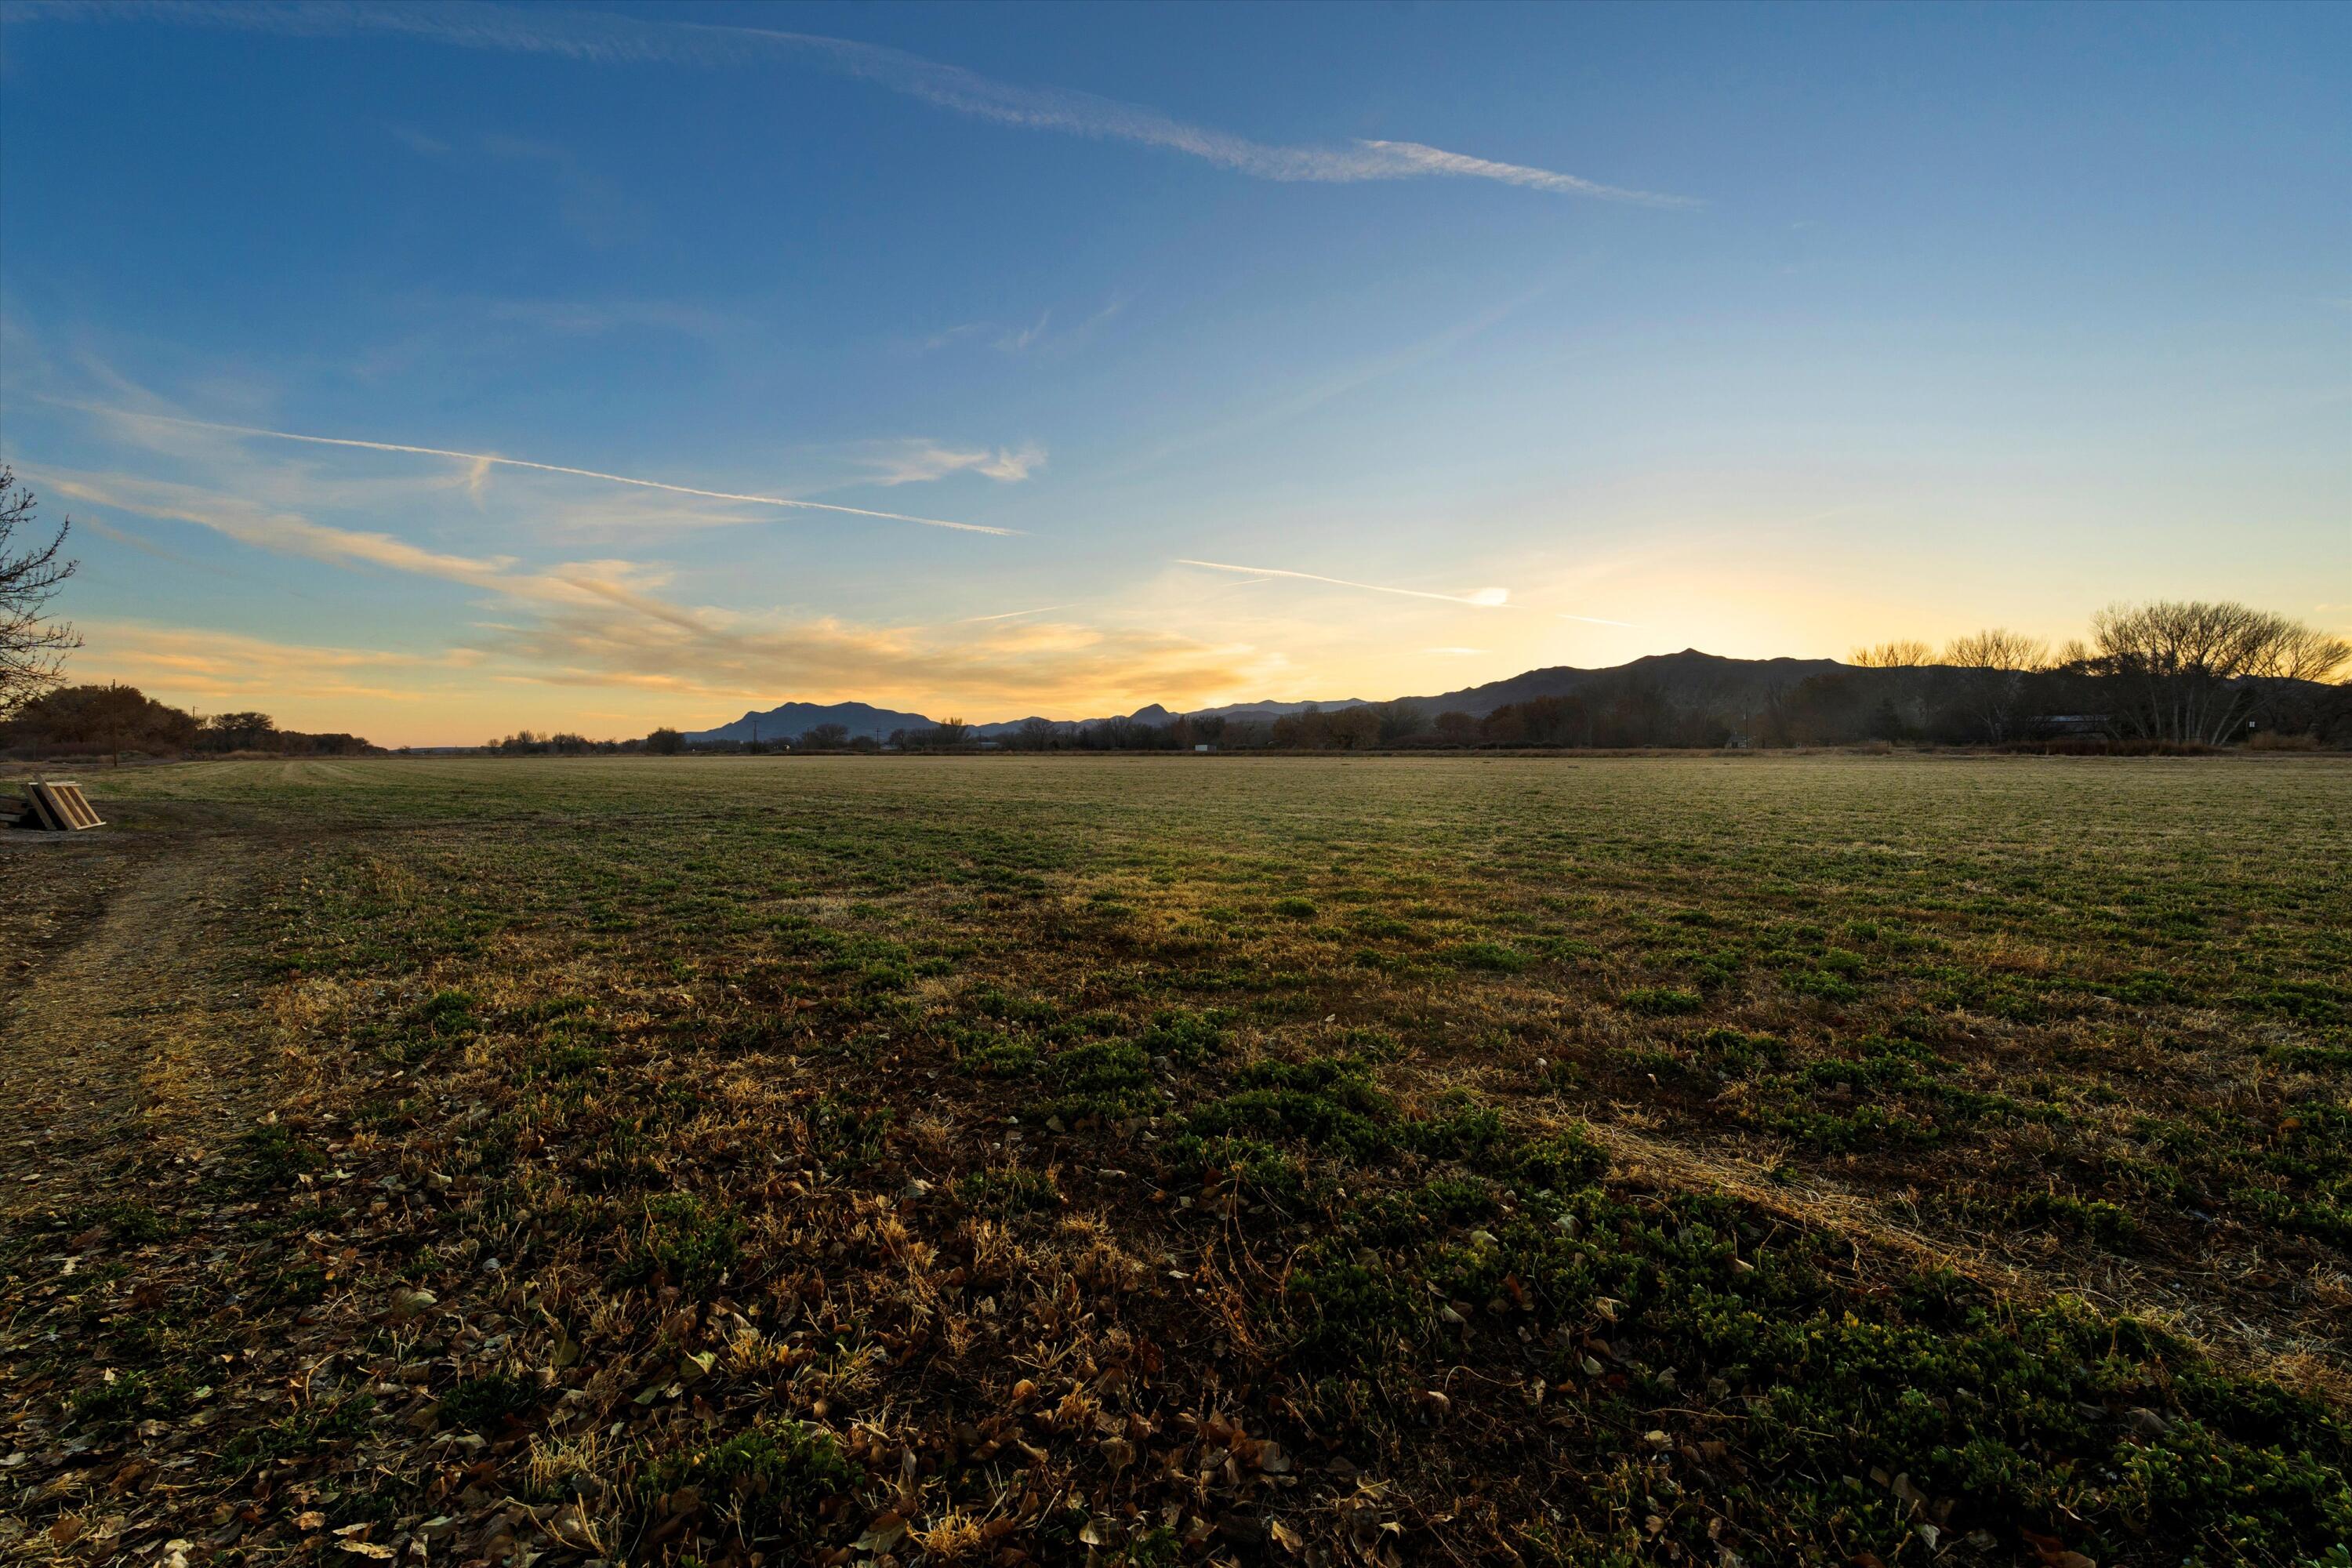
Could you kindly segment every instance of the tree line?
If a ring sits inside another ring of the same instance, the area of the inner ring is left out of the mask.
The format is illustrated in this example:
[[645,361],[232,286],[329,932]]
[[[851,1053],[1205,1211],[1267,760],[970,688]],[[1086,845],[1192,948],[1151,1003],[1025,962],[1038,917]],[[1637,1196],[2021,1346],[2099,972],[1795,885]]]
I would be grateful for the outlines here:
[[266,712],[244,711],[205,716],[171,706],[123,683],[55,687],[21,702],[0,724],[0,748],[41,756],[95,756],[262,753],[273,755],[362,755],[382,752],[360,736],[340,732],[317,733],[282,729]]

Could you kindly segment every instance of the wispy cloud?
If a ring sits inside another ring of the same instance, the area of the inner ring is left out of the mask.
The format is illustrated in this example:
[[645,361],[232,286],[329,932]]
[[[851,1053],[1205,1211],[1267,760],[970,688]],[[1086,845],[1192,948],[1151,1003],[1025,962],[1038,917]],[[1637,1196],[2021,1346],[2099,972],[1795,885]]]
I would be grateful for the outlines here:
[[[1081,706],[1118,698],[1192,700],[1262,679],[1271,661],[1248,648],[1151,629],[1104,628],[1057,622],[1006,624],[957,636],[857,625],[830,616],[799,620],[757,617],[665,598],[667,574],[659,567],[622,560],[573,561],[532,568],[509,556],[478,556],[426,549],[384,534],[343,529],[200,487],[121,476],[42,469],[43,487],[82,504],[202,526],[254,547],[362,570],[382,570],[458,584],[492,596],[493,615],[426,661],[482,672],[476,678],[529,685],[617,689],[709,699],[772,697],[782,689],[818,700],[849,697],[908,703],[1001,704],[1007,711],[1058,702]],[[191,695],[227,695],[206,633],[187,633],[191,659],[178,680],[163,664],[173,639],[160,629],[133,665],[155,689]],[[294,677],[299,658],[267,660],[286,689],[316,696],[326,689]],[[234,691],[253,694],[282,689],[238,684]],[[983,618],[1005,624],[1045,610]]]
[[1051,318],[1051,308],[1042,313],[1033,325],[1007,331],[1000,335],[995,345],[1002,353],[1018,353],[1031,347],[1046,332]]
[[478,557],[430,550],[384,533],[336,528],[197,486],[119,475],[95,474],[45,468],[36,470],[61,498],[147,517],[194,523],[255,547],[340,564],[367,564],[478,586],[520,591],[523,580],[513,575],[516,559],[510,556]]
[[181,23],[313,37],[375,34],[425,38],[471,49],[546,55],[605,64],[718,67],[804,63],[864,80],[950,111],[1003,124],[1103,140],[1125,141],[1183,154],[1254,177],[1284,182],[1349,183],[1428,177],[1479,179],[1552,194],[1668,206],[1695,205],[1685,198],[1608,184],[1574,174],[1456,153],[1413,142],[1362,140],[1334,145],[1284,145],[1188,123],[1158,110],[1074,89],[1023,86],[886,47],[821,36],[736,26],[657,22],[568,8],[469,4],[398,5],[356,0],[294,6],[220,0],[213,4],[139,0],[103,5],[37,1],[12,10],[12,19],[136,16]]
[[137,620],[86,619],[78,624],[89,641],[83,661],[88,675],[127,682],[184,700],[277,702],[289,696],[337,701],[363,699],[415,703],[428,695],[416,679],[421,671],[458,669],[477,662],[471,651],[432,656],[312,644],[281,643],[241,634],[159,625]]
[[1295,579],[1360,590],[1451,603],[1486,609],[1510,608],[1507,590],[1500,587],[1484,587],[1463,593],[1445,593],[1372,584],[1291,570],[1236,564],[1178,557],[1177,564],[1259,577]]
[[907,440],[866,443],[858,449],[856,459],[868,471],[869,482],[887,486],[936,480],[956,473],[970,471],[1006,483],[1024,481],[1046,462],[1045,450],[1033,443],[1014,448],[961,448],[917,438]]
[[1071,325],[1053,327],[1054,309],[1048,306],[1028,325],[1008,325],[997,321],[984,320],[963,322],[934,331],[921,340],[920,348],[924,353],[933,353],[965,342],[981,342],[996,352],[1011,355],[1025,354],[1032,350],[1064,350],[1076,345],[1090,338],[1101,327],[1120,314],[1131,300],[1125,296],[1115,296],[1100,308]]
[[[500,456],[397,443],[302,434],[84,404],[66,404],[109,417],[247,437],[339,447],[456,459],[479,468],[494,466],[556,474],[715,500],[835,513],[997,536],[1015,535],[1022,531],[781,497],[724,491]],[[1021,455],[996,454],[981,471],[1013,468]],[[1009,477],[1025,477],[1025,467]],[[1032,459],[1042,463],[1042,452]]]

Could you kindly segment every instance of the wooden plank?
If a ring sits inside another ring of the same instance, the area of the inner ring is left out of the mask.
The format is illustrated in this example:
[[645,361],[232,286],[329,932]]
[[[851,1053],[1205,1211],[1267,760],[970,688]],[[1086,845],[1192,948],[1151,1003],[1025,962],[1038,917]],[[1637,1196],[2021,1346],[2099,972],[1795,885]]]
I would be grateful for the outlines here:
[[76,782],[51,783],[49,788],[51,795],[60,800],[76,827],[86,829],[103,826],[103,822],[83,795]]
[[30,802],[37,820],[43,828],[55,831],[67,831],[66,825],[48,799],[45,787],[36,782],[24,785],[25,797]]

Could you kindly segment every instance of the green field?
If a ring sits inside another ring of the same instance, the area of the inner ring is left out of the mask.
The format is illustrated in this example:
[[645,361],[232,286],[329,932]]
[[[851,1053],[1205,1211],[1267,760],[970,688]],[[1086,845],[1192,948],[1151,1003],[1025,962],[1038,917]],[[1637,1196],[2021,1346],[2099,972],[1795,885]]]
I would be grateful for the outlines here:
[[27,1550],[95,1562],[180,1541],[216,1561],[863,1562],[2264,1564],[2352,1563],[2352,771],[2327,758],[2076,759],[1755,755],[1516,759],[1104,757],[229,763],[82,773],[109,830],[0,855],[0,1096],[7,1101],[5,1473]]

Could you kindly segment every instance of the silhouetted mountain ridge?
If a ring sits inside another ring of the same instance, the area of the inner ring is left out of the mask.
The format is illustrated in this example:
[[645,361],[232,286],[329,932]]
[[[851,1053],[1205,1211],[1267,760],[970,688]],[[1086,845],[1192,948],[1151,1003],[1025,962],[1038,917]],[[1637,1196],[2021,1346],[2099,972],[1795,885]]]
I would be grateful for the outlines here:
[[[1540,668],[1492,682],[1436,694],[1392,699],[1431,715],[1456,710],[1480,718],[1502,706],[1544,697],[1570,695],[1596,681],[1625,678],[1646,681],[1677,701],[1738,700],[1816,675],[1851,668],[1832,659],[1738,659],[1687,648],[1674,654],[1646,656],[1621,666],[1590,668],[1565,666]],[[935,729],[940,721],[920,714],[878,708],[861,702],[825,704],[788,701],[770,710],[749,711],[732,722],[685,734],[688,742],[789,741],[822,724],[841,723],[852,737],[886,741],[894,731]],[[1272,700],[1244,701],[1183,711],[1181,716],[1193,719],[1220,718],[1237,722],[1265,721],[1315,709],[1331,712],[1372,704],[1362,698],[1321,700]],[[1119,721],[1162,727],[1181,715],[1154,702],[1131,713],[1077,720],[1045,720],[1040,716],[973,724],[970,732],[980,739],[1001,739],[1034,723],[1046,723],[1062,732]]]
[[685,739],[691,743],[792,741],[811,729],[834,722],[843,725],[852,739],[885,740],[896,730],[933,728],[936,721],[916,713],[881,709],[856,701],[820,705],[789,700],[771,710],[748,711],[737,721],[710,729],[686,732]]
[[1654,685],[1664,696],[1682,702],[1757,697],[1774,687],[1790,685],[1810,677],[1853,668],[1834,659],[1779,657],[1767,659],[1739,659],[1688,648],[1672,654],[1646,656],[1619,666],[1593,668],[1562,666],[1530,670],[1500,680],[1435,695],[1398,699],[1430,714],[1459,710],[1479,718],[1502,706],[1544,697],[1569,696],[1599,680],[1640,680]]
[[[1562,721],[1556,703],[1544,714],[1545,700],[1575,699],[1579,715],[1571,731],[1591,744],[1609,731],[1639,736],[1721,736],[1950,735],[1985,721],[1962,714],[1970,673],[1948,665],[1889,668],[1851,665],[1832,658],[1736,658],[1689,648],[1602,668],[1547,667],[1470,687],[1370,703],[1361,699],[1244,701],[1177,713],[1156,702],[1128,714],[1077,720],[1021,719],[965,725],[966,739],[1003,742],[1037,727],[1065,738],[1092,729],[1092,743],[1114,748],[1151,743],[1148,737],[1120,731],[1161,731],[1179,719],[1224,721],[1227,742],[1315,709],[1330,715],[1367,706],[1413,710],[1419,724],[1383,714],[1381,732],[1411,736],[1442,715],[1457,712],[1482,723],[1504,708],[1524,715],[1538,734],[1555,732]],[[936,731],[940,722],[924,715],[850,702],[825,705],[790,701],[719,727],[687,733],[688,742],[791,742],[821,724],[840,724],[850,739],[887,742],[894,732]],[[2049,699],[2073,705],[2042,710],[2069,731],[2093,724],[2111,697],[2080,684]],[[2310,694],[2352,689],[2287,681]],[[1503,727],[1513,735],[1526,732],[1515,719]]]

